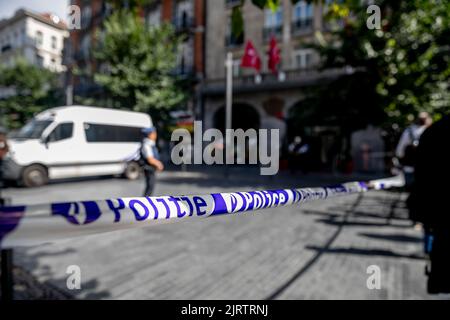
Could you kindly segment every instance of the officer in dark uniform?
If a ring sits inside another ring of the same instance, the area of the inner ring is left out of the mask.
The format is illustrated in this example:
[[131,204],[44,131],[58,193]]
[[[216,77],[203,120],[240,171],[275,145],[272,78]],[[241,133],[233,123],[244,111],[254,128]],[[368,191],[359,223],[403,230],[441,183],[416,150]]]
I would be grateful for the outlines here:
[[164,168],[163,164],[160,160],[159,153],[156,146],[157,134],[155,127],[148,128],[143,129],[144,138],[141,145],[140,152],[141,164],[144,170],[145,176],[146,185],[144,193],[144,196],[148,196],[152,195],[154,188],[156,180],[156,176],[155,175],[156,171],[162,171]]

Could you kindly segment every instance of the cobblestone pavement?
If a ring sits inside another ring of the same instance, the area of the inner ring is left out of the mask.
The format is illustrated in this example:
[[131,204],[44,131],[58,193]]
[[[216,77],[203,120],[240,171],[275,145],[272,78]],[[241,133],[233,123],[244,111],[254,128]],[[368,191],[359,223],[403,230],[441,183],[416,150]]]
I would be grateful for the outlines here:
[[[398,192],[373,191],[360,195],[353,195],[295,206],[261,211],[257,213],[212,218],[111,233],[31,248],[16,249],[15,262],[29,272],[42,284],[58,288],[74,298],[105,299],[419,299],[438,298],[426,294],[424,270],[425,262],[422,255],[421,232],[413,228],[408,220],[404,202],[406,194]],[[261,177],[240,171],[232,172],[227,179],[215,172],[192,173],[166,172],[159,176],[156,194],[203,194],[212,192],[316,185],[339,181],[344,177],[280,175],[274,178]],[[143,187],[143,181],[134,182],[117,179],[98,179],[87,181],[57,183],[37,189],[7,189],[5,195],[13,198],[13,203],[35,203],[51,201],[98,199],[109,197],[140,195]],[[82,289],[70,291],[66,287],[66,270],[69,265],[77,265],[81,267]],[[367,267],[377,265],[381,271],[381,290],[367,289]]]

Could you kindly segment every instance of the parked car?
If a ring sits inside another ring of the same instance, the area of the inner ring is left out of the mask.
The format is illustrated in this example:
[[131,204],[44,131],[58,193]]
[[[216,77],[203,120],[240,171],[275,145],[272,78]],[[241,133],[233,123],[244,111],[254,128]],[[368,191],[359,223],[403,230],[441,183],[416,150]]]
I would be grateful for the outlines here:
[[29,187],[41,186],[54,179],[122,174],[129,179],[139,179],[140,169],[136,158],[142,137],[141,130],[152,126],[152,119],[148,114],[111,109],[82,106],[65,106],[49,109],[37,115],[10,139],[10,150],[5,160],[5,179],[20,181],[22,185]]

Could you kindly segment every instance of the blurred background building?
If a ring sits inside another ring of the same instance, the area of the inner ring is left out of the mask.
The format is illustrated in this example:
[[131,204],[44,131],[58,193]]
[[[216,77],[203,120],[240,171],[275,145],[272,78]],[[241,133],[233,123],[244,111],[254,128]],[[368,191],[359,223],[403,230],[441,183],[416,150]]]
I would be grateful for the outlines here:
[[[243,8],[244,30],[238,38],[233,30],[232,16],[233,8],[240,5],[240,1],[232,0],[210,0],[207,5],[206,48],[205,64],[206,70],[202,93],[203,103],[201,113],[206,127],[224,128],[225,69],[223,63],[228,52],[233,52],[233,128],[279,128],[287,143],[296,135],[303,135],[306,129],[316,141],[316,163],[328,162],[327,155],[336,138],[338,128],[316,126],[312,123],[310,128],[288,127],[291,109],[301,108],[304,97],[304,89],[313,85],[323,84],[341,74],[343,70],[318,71],[319,55],[308,46],[316,42],[315,32],[320,31],[325,34],[332,27],[324,20],[328,7],[328,1],[310,3],[306,1],[300,1],[294,5],[291,0],[282,0],[277,11],[273,12],[271,9],[261,10],[247,0]],[[256,76],[255,70],[241,68],[241,62],[247,40],[252,42],[262,61],[261,77]],[[275,74],[268,67],[268,55],[270,40],[274,36],[281,53],[281,61]]]
[[11,66],[18,57],[24,57],[28,62],[51,70],[57,72],[65,71],[65,67],[63,64],[63,55],[64,41],[69,35],[65,23],[58,16],[48,13],[39,13],[24,9],[20,9],[15,12],[14,16],[8,19],[4,19],[0,21],[0,63]]
[[[39,13],[25,9],[18,9],[12,17],[0,20],[0,65],[7,67],[13,67],[19,59],[23,59],[28,63],[36,66],[40,68],[45,68],[58,74],[60,88],[63,84],[65,67],[63,63],[63,51],[65,39],[67,39],[69,34],[65,24],[59,16],[49,13]],[[11,97],[17,95],[17,88],[3,84],[0,87],[0,99]],[[0,117],[4,111],[0,110]]]
[[[158,26],[163,22],[172,23],[177,33],[184,35],[184,41],[180,49],[177,66],[173,72],[177,76],[183,78],[193,93],[193,99],[189,102],[191,110],[196,102],[198,84],[203,79],[204,67],[204,54],[205,10],[205,0],[160,0],[141,7],[138,12],[148,26]],[[81,10],[81,29],[72,31],[66,47],[65,61],[71,71],[77,68],[83,75],[75,75],[69,72],[68,83],[73,85],[75,95],[83,97],[101,97],[102,89],[95,83],[90,75],[97,71],[102,70],[105,66],[97,64],[92,54],[92,48],[102,31],[102,22],[112,13],[112,7],[109,1],[101,0],[87,1],[83,0],[71,0],[70,4],[79,6]],[[122,3],[126,7],[126,0]]]

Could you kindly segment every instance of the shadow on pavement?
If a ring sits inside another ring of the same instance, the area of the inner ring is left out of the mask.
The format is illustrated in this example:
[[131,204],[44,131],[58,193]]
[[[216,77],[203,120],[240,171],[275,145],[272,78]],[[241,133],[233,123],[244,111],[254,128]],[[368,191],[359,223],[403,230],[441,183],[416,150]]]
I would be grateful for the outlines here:
[[314,265],[319,260],[323,253],[326,253],[329,248],[331,247],[334,242],[339,236],[342,231],[344,224],[353,211],[358,207],[363,200],[365,194],[360,193],[357,198],[353,203],[347,210],[343,216],[343,220],[339,222],[335,231],[327,241],[323,247],[318,249],[316,254],[299,270],[286,282],[268,296],[265,300],[272,300],[278,297],[288,288]]
[[360,236],[373,239],[386,240],[398,242],[423,243],[423,239],[418,237],[416,237],[400,234],[385,234],[365,233],[359,233]]
[[378,222],[356,221],[346,221],[344,222],[336,221],[333,219],[317,219],[316,222],[323,223],[329,225],[335,226],[339,226],[343,225],[349,227],[383,227],[387,226],[397,228],[411,228],[411,225],[405,225],[393,224],[389,222],[383,222],[385,223]]
[[326,253],[337,254],[348,254],[355,255],[374,256],[378,256],[399,258],[403,258],[419,260],[424,260],[424,257],[420,255],[414,254],[407,255],[407,254],[396,253],[390,250],[380,249],[372,249],[349,247],[351,248],[324,248],[316,246],[305,246],[306,249],[318,251]]
[[[81,290],[69,290],[67,287],[67,280],[68,274],[59,275],[52,272],[50,266],[39,263],[38,259],[47,256],[51,257],[56,256],[62,256],[76,253],[75,249],[69,249],[53,252],[40,252],[30,253],[28,248],[23,248],[18,253],[16,249],[14,260],[17,264],[26,266],[26,270],[18,266],[14,267],[20,271],[14,272],[14,297],[18,300],[44,300],[67,299],[77,299],[77,294]],[[102,299],[109,298],[110,295],[108,291],[93,292],[99,285],[98,280],[92,280],[85,282],[82,281],[82,292],[89,292],[82,299]],[[39,276],[51,280],[52,281],[39,281]],[[33,275],[31,271],[34,271],[40,276]]]

